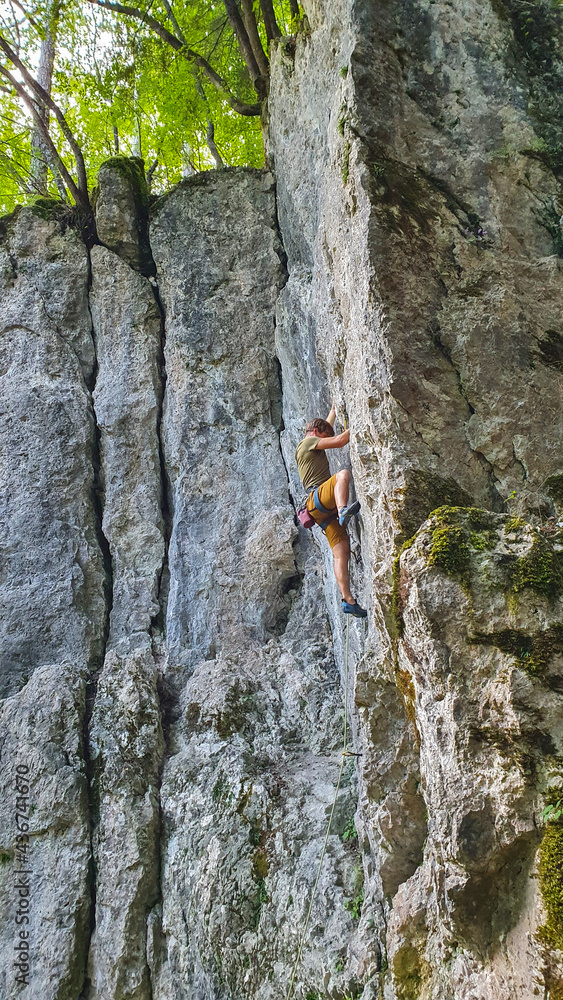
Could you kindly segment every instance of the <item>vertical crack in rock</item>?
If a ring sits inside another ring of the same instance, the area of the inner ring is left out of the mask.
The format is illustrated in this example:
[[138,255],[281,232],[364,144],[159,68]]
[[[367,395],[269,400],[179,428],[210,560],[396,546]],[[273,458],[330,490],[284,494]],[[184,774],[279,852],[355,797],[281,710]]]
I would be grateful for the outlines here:
[[[79,1000],[88,1000],[90,986],[87,974],[87,966],[91,941],[95,926],[96,900],[96,870],[94,854],[94,831],[99,821],[99,804],[96,794],[96,779],[90,743],[90,729],[96,698],[98,679],[104,664],[109,640],[111,615],[113,604],[113,562],[109,542],[103,530],[104,502],[104,489],[101,456],[101,429],[97,421],[94,398],[99,369],[95,336],[94,339],[94,363],[91,375],[84,379],[89,392],[94,433],[93,442],[93,467],[92,504],[95,516],[96,533],[102,557],[105,616],[100,653],[89,665],[83,726],[83,751],[87,778],[91,853],[89,866],[90,908],[89,934],[84,953],[85,959],[84,984]],[[88,293],[92,285],[92,265],[90,252],[88,254]]]
[[[159,434],[162,410],[162,312],[150,280],[106,247],[96,246],[91,252],[93,278],[90,296],[98,366],[93,398],[100,438],[101,474],[104,486],[103,528],[111,553],[113,569],[113,597],[104,663],[99,675],[90,725],[90,743],[99,808],[93,843],[97,877],[96,918],[90,947],[88,1000],[151,1000],[152,990],[147,954],[147,919],[158,898],[159,795],[158,788],[163,752],[161,713],[158,691],[154,625],[159,616],[159,601],[166,545],[166,502]],[[116,915],[114,900],[115,886],[120,885],[120,908]]]
[[158,579],[157,599],[159,606],[159,610],[152,620],[151,627],[155,660],[160,670],[165,656],[160,645],[156,640],[160,638],[161,642],[165,639],[166,617],[169,587],[169,549],[173,518],[171,485],[166,466],[163,435],[163,414],[167,382],[166,359],[166,317],[156,279],[151,279],[151,285],[160,316],[160,337],[157,363],[160,379],[160,390],[158,396],[157,431],[161,487],[161,513],[163,526],[164,550],[162,565]]
[[150,1000],[154,997],[153,969],[155,957],[160,945],[162,901],[162,849],[163,813],[161,799],[161,788],[164,768],[169,749],[171,716],[174,711],[176,699],[164,677],[166,657],[166,621],[170,581],[169,564],[169,550],[173,521],[172,490],[166,466],[163,432],[163,414],[165,401],[167,377],[166,364],[166,316],[156,279],[151,279],[151,285],[160,316],[160,335],[158,357],[158,368],[160,376],[160,391],[158,399],[157,429],[161,490],[161,512],[164,531],[164,551],[161,570],[158,579],[157,601],[160,609],[151,622],[151,635],[152,651],[157,671],[157,692],[163,743],[162,759],[156,782],[158,805],[158,820],[157,839],[158,849],[157,896],[147,919],[147,960]]

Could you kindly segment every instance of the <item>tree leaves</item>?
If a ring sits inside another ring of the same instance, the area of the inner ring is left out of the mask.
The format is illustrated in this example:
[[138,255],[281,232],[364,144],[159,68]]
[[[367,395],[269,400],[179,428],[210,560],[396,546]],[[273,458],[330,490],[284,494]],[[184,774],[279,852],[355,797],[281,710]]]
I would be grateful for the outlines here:
[[[219,160],[209,139],[213,133],[217,150],[226,166],[263,164],[263,146],[257,89],[262,97],[267,90],[268,44],[262,9],[266,7],[269,36],[273,33],[272,10],[280,32],[290,31],[295,0],[280,0],[263,5],[257,0],[234,1],[208,0],[123,0],[83,0],[77,3],[62,3],[58,25],[52,95],[71,131],[65,136],[52,120],[49,135],[66,166],[72,165],[73,138],[82,150],[89,187],[93,187],[100,163],[117,152],[142,156],[151,172],[152,192],[159,193],[188,173],[212,168]],[[16,201],[29,201],[35,194],[30,173],[30,134],[33,123],[31,114],[5,78],[6,89],[0,87],[0,211],[11,211]],[[49,0],[0,0],[0,31],[30,71],[35,74]],[[246,33],[258,62],[250,74],[232,26],[233,4],[251,30]],[[47,193],[57,197],[57,186],[50,172]],[[101,1],[122,8],[111,11],[99,5]],[[129,8],[138,11],[134,16],[123,12]]]

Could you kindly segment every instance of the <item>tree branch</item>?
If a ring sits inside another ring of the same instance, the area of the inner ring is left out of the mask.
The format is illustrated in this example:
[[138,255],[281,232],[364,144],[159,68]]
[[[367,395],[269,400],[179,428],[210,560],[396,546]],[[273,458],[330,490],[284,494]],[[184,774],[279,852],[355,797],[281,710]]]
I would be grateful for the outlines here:
[[207,124],[206,135],[206,140],[208,148],[213,158],[217,168],[223,168],[224,164],[215,141],[214,124],[212,118],[210,117],[208,104],[206,95],[200,79],[196,76],[196,87],[205,105],[206,111],[206,120]]
[[267,39],[270,43],[273,39],[281,37],[281,32],[276,19],[274,10],[272,0],[260,0],[260,5],[263,16]]
[[41,29],[38,23],[28,11],[24,8],[23,4],[18,1],[20,0],[11,0],[11,2],[21,10],[31,25],[37,30],[39,35],[41,33]]
[[[87,178],[82,151],[75,138],[61,110],[41,85],[35,80],[4,38],[0,34],[0,48],[7,56],[14,66],[19,69],[26,83],[34,92],[40,103],[52,111],[64,135],[72,149],[76,164],[78,182],[79,202],[85,206],[89,206]],[[49,134],[43,121],[40,132]],[[41,116],[34,107],[38,119],[41,120]],[[7,71],[3,71],[6,76]]]
[[301,17],[301,13],[299,5],[298,0],[289,0],[290,12],[292,19]]
[[187,42],[184,34],[178,22],[169,0],[163,0],[163,4],[167,12],[170,21],[178,37],[182,42],[185,47]]
[[[41,132],[46,146],[49,150],[58,168],[60,173],[77,204],[84,205],[84,200],[82,192],[80,191],[61,158],[49,134],[49,132],[34,102],[21,83],[15,79],[13,75],[4,67],[0,65],[0,73],[7,78],[29,109],[38,128]],[[86,207],[90,208],[88,202]]]
[[158,165],[158,158],[156,158],[151,165],[146,174],[146,181],[148,190],[150,191],[152,180],[153,175]]
[[88,0],[88,2],[117,13],[122,13],[146,23],[151,28],[176,51],[182,52],[186,58],[201,70],[206,77],[221,94],[232,109],[243,116],[259,116],[261,109],[261,104],[248,104],[235,97],[230,91],[225,82],[204,57],[186,46],[154,17],[136,8],[107,0]]
[[263,47],[259,34],[255,16],[253,9],[253,0],[242,0],[242,16],[255,57],[262,76],[266,79],[269,75],[269,62]]
[[265,88],[263,79],[244,23],[240,14],[236,0],[223,0],[223,4],[225,8],[229,21],[239,45],[240,51],[251,77],[253,85],[259,97],[265,97]]

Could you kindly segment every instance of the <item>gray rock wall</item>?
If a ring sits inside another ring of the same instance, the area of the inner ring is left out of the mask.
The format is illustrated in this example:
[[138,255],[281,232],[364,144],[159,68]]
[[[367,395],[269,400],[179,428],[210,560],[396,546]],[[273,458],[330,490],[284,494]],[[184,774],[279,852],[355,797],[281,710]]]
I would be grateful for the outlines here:
[[[8,222],[3,240],[2,332],[7,396],[5,467],[13,490],[6,498],[5,559],[14,561],[2,581],[7,621],[3,659],[5,698],[2,709],[2,807],[3,995],[92,1000],[235,996],[278,997],[289,985],[342,759],[342,699],[322,587],[322,565],[317,547],[297,532],[280,443],[282,391],[275,339],[275,305],[285,277],[271,174],[241,170],[195,178],[159,201],[152,212],[150,261],[141,252],[142,227],[136,225],[135,175],[118,162],[100,172],[98,202],[100,244],[85,252],[64,216],[46,219],[24,209]],[[356,928],[349,902],[361,896],[357,844],[351,834],[357,795],[352,761],[347,761],[319,888],[314,928],[295,974],[296,996],[321,979],[343,989],[351,978],[344,971]],[[19,889],[29,907],[29,935],[19,947]],[[17,821],[29,827],[30,848],[19,849]],[[29,974],[12,963],[29,942]],[[31,884],[18,885],[22,863],[29,862]],[[16,787],[23,788],[20,820],[15,819]]]
[[[429,574],[419,541],[396,562],[402,544],[416,534],[432,509],[459,505],[520,514],[540,528],[555,532],[561,465],[560,368],[552,345],[561,343],[561,264],[558,231],[558,114],[546,94],[560,70],[558,26],[546,3],[525,26],[517,4],[323,4],[305,3],[309,22],[294,43],[282,42],[275,52],[270,107],[269,157],[277,179],[278,211],[290,276],[278,302],[277,341],[284,387],[284,451],[289,462],[304,419],[332,398],[352,429],[351,464],[362,508],[356,581],[371,613],[354,682],[362,756],[359,815],[366,885],[363,917],[372,921],[361,947],[379,937],[383,959],[369,989],[397,998],[529,996],[557,982],[558,955],[540,946],[535,934],[545,919],[537,882],[540,794],[562,782],[555,719],[561,646],[554,639],[560,591],[557,556],[546,555],[544,587],[525,569],[521,604],[515,575],[500,581],[496,567],[511,557],[510,545],[497,548],[492,535],[476,550],[460,536],[462,565],[485,550],[479,572],[464,580],[457,551]],[[545,664],[529,677],[526,651],[545,642],[549,651]],[[420,536],[446,546],[463,528],[434,526]],[[487,639],[468,645],[480,615]],[[544,544],[537,538],[532,563]]]
[[[559,72],[556,27],[547,4],[538,7],[531,45],[517,4],[307,2],[305,23],[273,50],[267,171],[213,171],[182,183],[149,209],[139,162],[116,157],[101,169],[96,206],[99,243],[87,252],[62,210],[24,209],[2,223],[0,242],[0,339],[2,503],[0,777],[1,994],[10,1000],[281,1000],[291,991],[296,1000],[487,1000],[557,994],[563,981],[556,881],[550,885],[542,809],[561,789],[562,594],[561,335],[558,114],[542,97]],[[296,527],[294,505],[302,498],[292,454],[308,417],[327,413],[333,399],[352,445],[330,463],[351,467],[363,514],[350,529],[352,588],[369,610],[367,623],[342,621],[327,542]],[[551,859],[563,856],[557,824],[549,823]]]

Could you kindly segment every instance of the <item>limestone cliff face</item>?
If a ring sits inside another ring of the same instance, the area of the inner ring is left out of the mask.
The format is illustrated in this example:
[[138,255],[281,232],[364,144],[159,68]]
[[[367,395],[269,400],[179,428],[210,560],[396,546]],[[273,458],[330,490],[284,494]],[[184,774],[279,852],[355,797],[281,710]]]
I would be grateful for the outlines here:
[[[116,158],[101,169],[96,210],[99,243],[87,251],[63,210],[24,209],[2,222],[0,241],[0,340],[2,504],[0,774],[0,993],[14,1000],[282,1000],[291,988],[296,1000],[489,1000],[559,994],[563,980],[561,909],[556,872],[563,856],[559,826],[552,822],[542,846],[544,804],[562,796],[563,591],[561,367],[562,330],[557,24],[549,5],[538,5],[532,31],[513,1],[453,6],[446,1],[308,3],[303,28],[273,51],[267,171],[214,171],[186,181],[150,207],[139,161]],[[353,431],[348,457],[363,513],[351,530],[353,590],[369,608],[368,623],[343,623],[325,540],[297,529],[294,507],[302,497],[292,456],[307,417],[328,411],[332,398]],[[349,746],[362,756],[342,758],[345,695]],[[303,934],[324,847],[307,933]]]
[[[363,591],[372,614],[356,673],[355,693],[362,753],[358,823],[362,836],[367,893],[359,927],[366,956],[373,931],[363,925],[371,915],[386,952],[372,990],[401,998],[531,996],[556,987],[558,960],[535,936],[543,920],[536,872],[542,792],[561,785],[560,708],[560,539],[555,529],[561,479],[561,381],[560,133],[549,88],[561,71],[559,25],[547,5],[536,5],[529,23],[514,4],[368,3],[309,3],[306,36],[277,49],[270,103],[270,157],[277,179],[278,209],[290,275],[279,301],[277,339],[284,380],[284,447],[288,456],[310,402],[303,374],[319,398],[335,397],[353,429],[350,460],[363,509],[360,527]],[[524,520],[447,520],[430,523],[399,562],[393,559],[434,509],[454,506],[520,514]],[[547,650],[534,666],[532,650]]]

